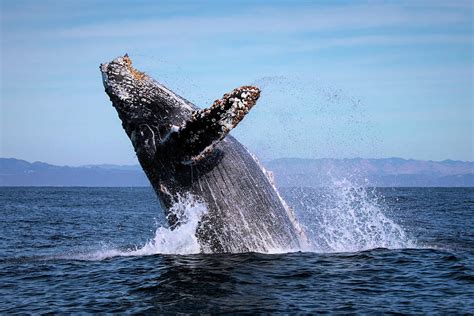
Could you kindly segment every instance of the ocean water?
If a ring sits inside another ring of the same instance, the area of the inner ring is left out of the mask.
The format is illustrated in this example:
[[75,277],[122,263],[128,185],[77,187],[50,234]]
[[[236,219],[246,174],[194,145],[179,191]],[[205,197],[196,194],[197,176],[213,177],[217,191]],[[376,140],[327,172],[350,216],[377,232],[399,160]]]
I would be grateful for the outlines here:
[[296,188],[281,190],[281,194],[295,210],[307,232],[311,244],[300,252],[199,255],[199,245],[192,234],[204,206],[195,204],[183,205],[189,216],[188,223],[176,231],[167,230],[164,217],[151,188],[0,188],[1,221],[0,226],[0,313],[95,312],[132,312],[205,313],[213,312],[308,313],[320,312],[359,313],[387,312],[402,313],[474,313],[474,188],[400,188],[362,189],[345,182],[324,189]]

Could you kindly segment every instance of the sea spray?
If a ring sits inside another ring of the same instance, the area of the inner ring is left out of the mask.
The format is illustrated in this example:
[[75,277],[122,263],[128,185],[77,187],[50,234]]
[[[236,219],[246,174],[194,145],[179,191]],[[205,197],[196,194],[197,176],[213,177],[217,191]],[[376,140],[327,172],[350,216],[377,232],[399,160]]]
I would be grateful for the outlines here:
[[236,137],[263,161],[267,161],[280,157],[291,157],[310,158],[378,156],[381,142],[368,108],[363,99],[358,96],[356,91],[345,91],[323,78],[290,76],[264,77],[257,80],[253,83],[261,89],[261,97],[258,104],[233,133]]
[[290,201],[297,210],[301,221],[311,242],[311,250],[315,252],[354,252],[378,248],[386,248],[395,249],[416,247],[416,243],[410,238],[401,226],[388,217],[381,196],[366,187],[354,185],[351,181],[345,179],[334,182],[332,187],[314,189],[306,188],[291,188]]

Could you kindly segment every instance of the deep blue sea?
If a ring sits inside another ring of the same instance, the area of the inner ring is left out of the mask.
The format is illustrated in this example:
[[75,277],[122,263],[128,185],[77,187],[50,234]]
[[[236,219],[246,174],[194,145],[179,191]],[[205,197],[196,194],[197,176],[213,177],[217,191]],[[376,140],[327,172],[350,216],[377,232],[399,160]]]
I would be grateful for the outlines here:
[[399,188],[365,189],[341,184],[327,189],[294,188],[281,190],[282,195],[296,211],[312,242],[312,247],[301,252],[264,254],[256,253],[211,255],[197,253],[191,227],[176,231],[167,231],[163,214],[151,188],[0,188],[1,223],[0,230],[0,313],[148,312],[153,313],[317,313],[426,313],[459,314],[474,313],[474,188]]

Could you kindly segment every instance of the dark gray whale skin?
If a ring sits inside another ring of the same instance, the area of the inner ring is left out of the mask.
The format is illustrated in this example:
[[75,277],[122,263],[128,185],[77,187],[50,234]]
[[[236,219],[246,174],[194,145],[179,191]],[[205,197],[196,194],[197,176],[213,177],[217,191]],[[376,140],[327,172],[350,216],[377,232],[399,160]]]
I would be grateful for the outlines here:
[[184,219],[178,213],[171,211],[172,206],[182,198],[190,195],[207,205],[207,211],[200,220],[196,233],[202,252],[218,253],[225,252],[258,252],[300,250],[304,239],[304,234],[297,222],[292,210],[288,208],[275,189],[268,176],[251,154],[234,138],[227,134],[245,115],[258,99],[260,91],[254,87],[242,87],[216,101],[212,107],[202,110],[149,77],[133,68],[129,57],[125,55],[100,66],[105,90],[117,111],[123,127],[133,144],[137,157],[165,210],[171,228],[178,227]]

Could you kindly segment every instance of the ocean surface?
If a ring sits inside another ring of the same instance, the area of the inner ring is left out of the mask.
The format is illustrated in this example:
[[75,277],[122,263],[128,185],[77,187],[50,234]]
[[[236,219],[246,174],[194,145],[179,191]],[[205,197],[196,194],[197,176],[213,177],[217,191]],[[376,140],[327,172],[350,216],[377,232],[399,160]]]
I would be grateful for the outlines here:
[[0,188],[1,223],[0,230],[0,313],[34,313],[109,312],[230,313],[312,313],[316,312],[363,313],[385,312],[404,313],[474,313],[474,188],[401,188],[361,189],[345,182],[326,189],[295,188],[280,190],[285,199],[295,210],[311,241],[311,245],[299,252],[227,254],[201,254],[193,234],[193,223],[174,231],[167,230],[162,211],[151,188],[12,188]]

